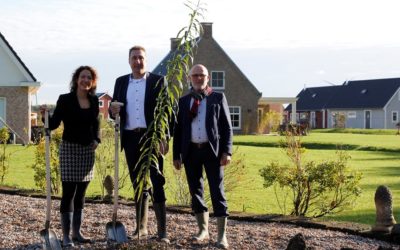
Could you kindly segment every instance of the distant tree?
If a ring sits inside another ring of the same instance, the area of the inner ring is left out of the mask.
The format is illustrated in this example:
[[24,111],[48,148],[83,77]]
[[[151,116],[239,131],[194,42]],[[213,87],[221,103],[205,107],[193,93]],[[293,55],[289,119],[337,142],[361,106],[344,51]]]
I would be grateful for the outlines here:
[[277,112],[272,110],[267,112],[262,115],[261,120],[259,126],[259,133],[265,133],[263,132],[267,130],[270,132],[274,131],[275,132],[278,130],[280,123],[282,115],[281,114]]

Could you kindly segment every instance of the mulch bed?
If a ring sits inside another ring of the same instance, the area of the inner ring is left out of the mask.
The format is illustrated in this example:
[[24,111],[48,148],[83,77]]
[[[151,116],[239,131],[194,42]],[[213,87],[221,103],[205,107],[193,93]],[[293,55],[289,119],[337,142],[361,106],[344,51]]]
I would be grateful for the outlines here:
[[[265,216],[259,216],[233,213],[228,221],[227,234],[231,249],[286,249],[290,239],[300,232],[304,236],[307,246],[311,249],[378,249],[400,249],[399,245],[392,241],[388,235],[375,235],[368,232],[369,226],[350,223],[318,223],[311,220],[273,215]],[[210,240],[199,244],[192,241],[191,237],[197,230],[195,219],[188,208],[174,207],[168,207],[167,222],[170,244],[166,245],[157,241],[156,236],[156,224],[154,212],[150,208],[149,221],[149,236],[141,240],[131,239],[127,244],[119,245],[107,241],[105,226],[107,222],[111,221],[112,204],[108,204],[88,201],[85,208],[85,216],[82,230],[86,236],[92,238],[92,244],[76,245],[73,249],[217,249],[215,244],[217,235],[216,218],[210,218]],[[11,190],[1,189],[0,194],[0,249],[43,249],[41,236],[39,232],[44,229],[46,201],[42,195],[30,195]],[[132,236],[135,226],[134,217],[135,213],[133,203],[125,202],[119,206],[118,215],[118,220],[124,224],[128,235]],[[59,199],[53,199],[52,206],[52,216],[51,229],[61,238],[61,227],[59,221]]]

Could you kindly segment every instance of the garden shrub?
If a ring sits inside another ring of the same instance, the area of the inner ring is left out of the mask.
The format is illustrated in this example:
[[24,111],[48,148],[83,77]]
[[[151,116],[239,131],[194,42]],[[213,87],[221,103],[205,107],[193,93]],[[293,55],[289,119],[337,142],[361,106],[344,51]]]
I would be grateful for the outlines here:
[[[59,147],[62,140],[62,135],[63,129],[64,128],[60,127],[51,133],[50,152],[50,158],[51,180],[51,193],[59,194],[61,190],[61,175],[59,165]],[[35,156],[35,160],[33,164],[29,166],[35,171],[34,180],[35,184],[40,190],[45,191],[46,189],[46,172],[45,149],[45,139],[46,138],[42,137],[36,149]]]
[[[327,160],[318,163],[313,161],[304,162],[302,158],[305,151],[301,146],[301,142],[300,137],[295,136],[291,133],[287,133],[285,142],[281,142],[284,150],[289,159],[290,164],[283,164],[277,161],[270,162],[267,166],[260,170],[260,174],[264,180],[263,186],[266,188],[274,187],[277,202],[283,213],[286,213],[286,206],[290,205],[290,214],[298,216],[320,217],[325,215],[339,212],[348,207],[353,205],[356,199],[361,193],[360,185],[361,174],[355,171],[350,171],[347,164],[350,157],[347,153],[341,150],[336,150],[336,157],[332,157],[332,160]],[[288,197],[291,202],[287,202]],[[280,189],[280,194],[277,193]]]
[[9,168],[9,161],[10,153],[6,153],[7,143],[10,137],[9,130],[5,127],[4,127],[0,129],[0,142],[1,146],[0,155],[0,183],[3,184],[4,182],[4,180]]

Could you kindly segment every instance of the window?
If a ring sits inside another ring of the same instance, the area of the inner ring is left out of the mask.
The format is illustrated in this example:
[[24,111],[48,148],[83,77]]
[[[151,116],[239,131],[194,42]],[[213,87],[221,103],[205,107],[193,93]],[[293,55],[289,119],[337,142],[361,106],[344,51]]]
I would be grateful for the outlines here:
[[304,112],[301,112],[300,115],[300,120],[307,120],[308,118],[308,113]]
[[356,111],[348,111],[347,114],[347,118],[356,118]]
[[215,89],[224,89],[225,87],[225,72],[223,71],[212,71],[211,74],[211,87]]
[[232,127],[234,129],[240,129],[241,127],[241,107],[239,106],[232,106],[230,107],[229,108],[231,117]]
[[398,122],[398,112],[396,111],[392,111],[392,122]]
[[101,100],[99,100],[99,107],[103,107],[104,105],[103,106],[103,101]]

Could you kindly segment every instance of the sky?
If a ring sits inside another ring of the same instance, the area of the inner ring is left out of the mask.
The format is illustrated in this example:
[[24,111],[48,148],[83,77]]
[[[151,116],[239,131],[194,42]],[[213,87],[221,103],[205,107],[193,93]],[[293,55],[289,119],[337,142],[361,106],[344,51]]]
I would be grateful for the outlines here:
[[[305,87],[339,85],[348,80],[355,80],[400,77],[400,34],[398,26],[398,13],[400,2],[389,0],[374,1],[368,0],[250,0],[243,1],[228,0],[201,0],[202,5],[205,9],[203,21],[213,23],[213,37],[264,97],[294,97]],[[54,104],[60,94],[68,92],[72,73],[79,65],[91,65],[99,72],[98,92],[112,93],[115,80],[118,76],[129,73],[128,54],[129,47],[140,44],[146,47],[148,59],[148,69],[152,71],[170,50],[170,38],[175,37],[178,31],[188,23],[190,10],[184,5],[185,0],[13,0],[0,0],[0,31],[5,37],[33,74],[42,84],[32,104]]]

